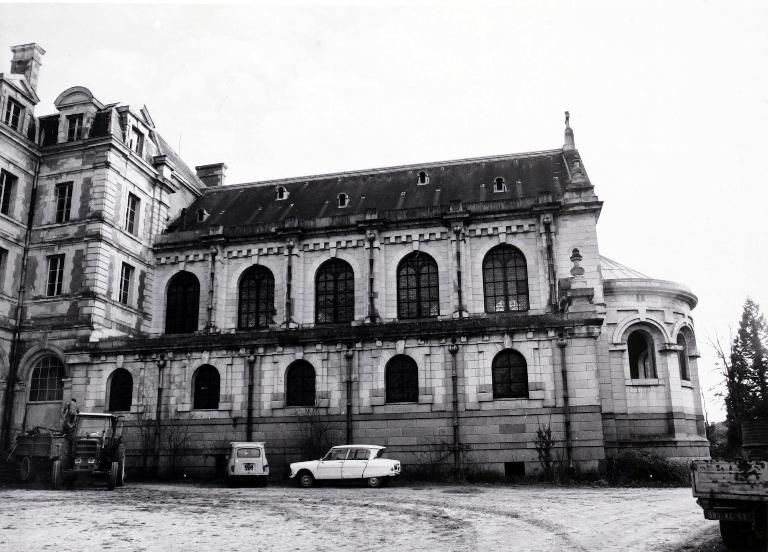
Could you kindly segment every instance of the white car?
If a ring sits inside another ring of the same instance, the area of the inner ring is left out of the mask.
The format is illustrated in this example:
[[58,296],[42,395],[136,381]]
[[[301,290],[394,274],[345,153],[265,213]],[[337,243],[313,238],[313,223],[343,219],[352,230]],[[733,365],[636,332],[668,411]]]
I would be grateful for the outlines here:
[[378,487],[401,472],[401,465],[399,461],[382,457],[385,447],[370,445],[345,445],[331,448],[321,459],[290,464],[290,478],[295,479],[301,487],[310,487],[320,480],[365,480],[369,487]]
[[269,467],[265,452],[265,442],[231,442],[226,471],[227,479],[231,482],[251,480],[262,486],[266,486],[269,473]]

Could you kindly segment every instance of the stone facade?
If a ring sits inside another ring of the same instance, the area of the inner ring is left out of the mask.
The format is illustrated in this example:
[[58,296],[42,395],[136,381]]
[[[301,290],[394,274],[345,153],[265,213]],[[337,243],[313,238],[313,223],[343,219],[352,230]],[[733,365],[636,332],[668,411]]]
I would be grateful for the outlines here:
[[[185,471],[207,473],[219,466],[229,440],[266,440],[274,471],[306,454],[313,433],[333,445],[349,440],[384,445],[406,464],[473,466],[533,474],[540,467],[535,446],[537,429],[549,425],[555,438],[554,456],[582,471],[599,470],[606,456],[631,447],[680,458],[707,456],[692,319],[697,297],[680,284],[652,279],[600,256],[595,228],[602,206],[585,171],[566,120],[565,146],[548,151],[225,186],[225,164],[205,165],[192,172],[160,137],[146,108],[101,104],[85,87],[71,87],[57,98],[55,116],[34,117],[35,87],[43,50],[34,44],[14,48],[14,71],[0,76],[0,167],[12,177],[9,208],[0,215],[0,239],[4,250],[0,275],[0,379],[3,445],[8,446],[16,432],[39,425],[56,426],[62,403],[74,396],[84,411],[118,410],[125,416],[131,463],[138,466],[164,465],[170,455],[181,455]],[[319,276],[332,258],[350,271],[348,280],[351,311],[335,324],[318,314],[326,305]],[[244,288],[254,265],[270,276],[269,304],[262,324],[243,323]],[[401,304],[408,301],[405,265],[416,257],[435,267],[429,289],[416,277],[418,293],[434,293],[417,316],[405,315]],[[291,367],[307,363],[313,371],[311,401],[291,399]],[[396,362],[415,363],[415,375],[393,377]],[[6,120],[10,97],[23,108],[22,118]],[[396,385],[410,389],[409,400],[393,400]]]

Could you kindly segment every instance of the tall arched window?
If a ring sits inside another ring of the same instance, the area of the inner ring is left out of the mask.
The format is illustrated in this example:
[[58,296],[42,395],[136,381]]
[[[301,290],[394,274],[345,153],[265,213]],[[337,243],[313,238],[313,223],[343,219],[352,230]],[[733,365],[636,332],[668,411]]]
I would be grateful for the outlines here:
[[493,395],[495,399],[512,398],[528,398],[528,385],[527,364],[524,357],[519,352],[509,349],[505,349],[497,354],[492,363],[492,379]]
[[498,312],[528,311],[529,307],[527,268],[525,257],[517,248],[506,244],[502,244],[490,250],[482,261],[485,304],[485,311],[489,313]]
[[197,370],[193,378],[193,409],[218,409],[219,405],[220,391],[220,376],[218,371],[214,366],[208,365],[202,365]]
[[398,319],[435,317],[439,315],[439,294],[437,265],[433,258],[427,254],[418,251],[405,256],[397,267],[397,291]]
[[683,348],[678,351],[678,358],[681,380],[690,381],[690,372],[688,358],[688,349],[686,340],[682,333],[679,333],[677,337],[677,345]]
[[316,324],[352,322],[354,315],[354,276],[351,266],[347,263],[339,259],[332,259],[322,264],[317,272],[315,290]]
[[630,367],[630,375],[632,379],[645,379],[657,377],[656,371],[653,341],[652,337],[645,331],[641,330],[636,330],[631,333],[627,339],[627,344]]
[[47,355],[38,360],[32,372],[30,384],[30,402],[54,401],[59,401],[63,399],[63,379],[65,376],[65,368],[61,361],[56,357],[52,355]]
[[414,360],[406,355],[397,355],[387,362],[385,370],[386,392],[386,403],[417,402],[419,394],[418,381],[418,369]]
[[241,278],[239,286],[238,317],[238,329],[266,328],[273,322],[274,302],[274,278],[271,271],[264,267],[257,265],[246,270]]
[[168,285],[166,297],[166,319],[165,330],[166,334],[189,333],[197,331],[198,327],[200,285],[196,276],[189,272],[183,271],[172,277]]
[[108,411],[130,411],[132,402],[133,380],[132,376],[128,370],[121,368],[117,368],[110,377]]
[[295,360],[288,368],[286,374],[286,406],[315,406],[315,371],[311,364],[303,360]]

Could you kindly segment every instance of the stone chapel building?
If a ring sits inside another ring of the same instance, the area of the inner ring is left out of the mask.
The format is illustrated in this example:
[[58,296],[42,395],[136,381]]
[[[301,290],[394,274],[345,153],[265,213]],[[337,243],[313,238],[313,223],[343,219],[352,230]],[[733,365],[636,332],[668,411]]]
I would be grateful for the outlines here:
[[[125,417],[130,463],[165,462],[162,433],[183,430],[186,438],[180,451],[186,471],[211,474],[230,440],[266,440],[273,469],[303,457],[308,432],[322,424],[330,445],[352,442],[384,445],[407,466],[435,456],[449,466],[477,465],[508,474],[533,473],[540,468],[535,447],[537,428],[551,427],[556,457],[577,470],[599,470],[605,458],[626,449],[650,450],[674,458],[708,457],[697,369],[697,347],[692,316],[698,298],[682,284],[652,278],[599,255],[596,227],[602,207],[580,157],[567,119],[563,146],[548,150],[225,186],[224,163],[189,168],[161,137],[146,108],[103,103],[82,85],[59,94],[54,115],[34,114],[43,48],[36,44],[14,46],[10,72],[0,73],[0,446],[8,449],[17,433],[36,426],[57,427],[62,405],[74,396],[83,411],[116,412]],[[144,431],[149,425],[160,427],[160,438]]]

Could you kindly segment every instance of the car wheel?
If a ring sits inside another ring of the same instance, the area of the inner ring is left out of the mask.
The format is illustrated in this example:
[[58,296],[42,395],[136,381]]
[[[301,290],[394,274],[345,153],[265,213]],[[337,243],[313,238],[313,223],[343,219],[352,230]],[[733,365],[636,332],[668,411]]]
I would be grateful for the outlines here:
[[369,477],[366,481],[367,485],[371,488],[377,488],[381,486],[382,484],[382,478],[378,477]]
[[309,488],[315,485],[315,479],[312,474],[306,471],[304,471],[297,475],[298,485],[303,488]]

